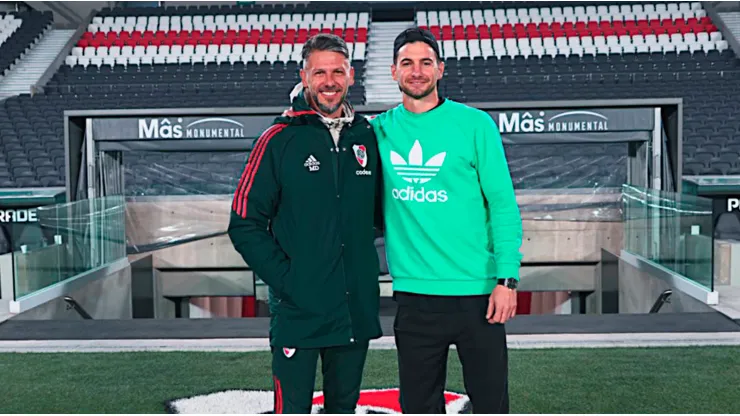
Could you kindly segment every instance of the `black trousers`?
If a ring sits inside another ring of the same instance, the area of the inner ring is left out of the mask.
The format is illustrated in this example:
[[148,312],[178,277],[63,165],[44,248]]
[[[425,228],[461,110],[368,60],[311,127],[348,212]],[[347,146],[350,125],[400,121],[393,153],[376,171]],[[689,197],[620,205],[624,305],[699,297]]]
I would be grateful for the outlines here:
[[323,361],[321,369],[323,377],[324,411],[329,414],[354,414],[359,397],[363,371],[370,342],[364,341],[352,345],[322,348],[285,350],[281,348],[272,348],[272,361],[275,413],[298,414],[310,414],[312,409],[316,369],[319,358]]
[[397,302],[394,330],[398,356],[400,384],[400,403],[403,413],[446,413],[444,394],[446,381],[447,363],[449,347],[455,344],[462,366],[465,389],[472,405],[472,413],[509,413],[508,376],[508,359],[505,326],[501,324],[489,324],[485,318],[489,296],[428,296],[398,292],[393,295]]

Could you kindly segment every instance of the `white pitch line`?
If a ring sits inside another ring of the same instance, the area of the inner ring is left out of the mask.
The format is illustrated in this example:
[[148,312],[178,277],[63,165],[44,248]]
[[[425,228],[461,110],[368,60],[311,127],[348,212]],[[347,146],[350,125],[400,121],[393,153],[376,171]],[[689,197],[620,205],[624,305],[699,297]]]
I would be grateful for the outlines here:
[[[161,352],[186,351],[193,352],[236,352],[269,351],[269,341],[265,338],[239,338],[237,339],[151,339],[129,340],[48,340],[0,341],[0,353],[45,353],[68,352],[134,352],[138,351]],[[740,346],[740,332],[721,332],[719,333],[644,333],[566,334],[508,335],[509,349],[583,348],[621,348],[699,346]],[[371,349],[382,350],[395,349],[394,337],[386,336],[371,342]]]

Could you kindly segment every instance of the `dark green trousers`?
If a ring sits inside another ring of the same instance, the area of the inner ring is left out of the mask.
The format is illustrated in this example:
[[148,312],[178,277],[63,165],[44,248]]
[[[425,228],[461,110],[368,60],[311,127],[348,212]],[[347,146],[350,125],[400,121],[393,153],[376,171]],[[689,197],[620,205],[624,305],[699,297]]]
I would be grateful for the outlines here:
[[369,344],[365,341],[346,346],[308,349],[294,349],[272,348],[272,366],[274,389],[275,413],[302,414],[310,414],[312,409],[317,360],[321,356],[325,414],[354,414],[359,397],[361,382]]

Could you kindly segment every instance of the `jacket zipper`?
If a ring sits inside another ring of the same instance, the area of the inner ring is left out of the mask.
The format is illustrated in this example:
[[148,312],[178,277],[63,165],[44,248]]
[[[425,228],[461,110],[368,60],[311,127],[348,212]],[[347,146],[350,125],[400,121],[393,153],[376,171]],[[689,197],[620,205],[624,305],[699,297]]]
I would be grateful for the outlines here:
[[[333,146],[333,150],[335,153],[335,159],[333,164],[334,176],[335,190],[337,198],[337,205],[341,205],[340,198],[340,193],[338,181],[339,181],[340,161],[340,146],[342,138],[344,135],[345,128],[350,128],[349,124],[342,129],[336,144],[335,144],[330,132],[328,132],[330,141]],[[345,287],[345,295],[347,298],[347,313],[350,323],[350,331],[351,335],[350,339],[350,343],[354,344],[355,342],[354,328],[349,304],[350,300],[349,297],[350,295],[348,290],[344,256],[344,243],[341,242],[340,253],[341,268]],[[340,226],[340,231],[341,241],[343,240],[343,231]]]

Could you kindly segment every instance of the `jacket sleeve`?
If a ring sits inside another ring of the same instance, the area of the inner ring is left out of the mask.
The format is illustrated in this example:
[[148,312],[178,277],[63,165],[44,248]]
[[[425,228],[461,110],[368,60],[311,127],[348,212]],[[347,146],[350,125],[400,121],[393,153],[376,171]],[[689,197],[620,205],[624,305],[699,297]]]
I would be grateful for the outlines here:
[[232,203],[228,234],[235,248],[255,274],[261,279],[279,296],[284,297],[286,293],[286,283],[290,268],[290,260],[272,236],[270,229],[270,222],[276,213],[281,187],[278,174],[280,162],[275,137],[282,129],[282,125],[274,125],[265,131],[255,143],[246,163],[237,186]]
[[518,279],[522,256],[520,252],[522,240],[522,221],[503,147],[502,139],[498,128],[495,122],[488,114],[481,113],[481,121],[476,125],[475,138],[475,160],[478,177],[482,192],[486,200],[490,218],[490,223],[494,249],[494,259],[496,264],[497,278],[513,278]]

